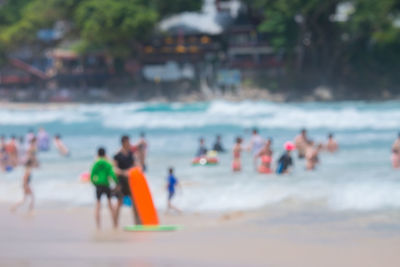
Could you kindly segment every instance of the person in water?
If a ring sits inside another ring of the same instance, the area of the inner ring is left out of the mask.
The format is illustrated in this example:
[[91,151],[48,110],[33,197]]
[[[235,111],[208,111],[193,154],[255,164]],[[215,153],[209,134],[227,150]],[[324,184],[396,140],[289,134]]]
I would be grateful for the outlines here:
[[316,166],[320,163],[319,158],[319,153],[323,148],[323,146],[324,145],[320,144],[316,147],[314,141],[310,140],[308,141],[308,145],[306,149],[306,156],[305,154],[306,160],[306,170],[315,170]]
[[216,138],[215,145],[214,143],[213,150],[219,153],[224,153],[225,151],[225,150],[222,144],[222,139],[220,135],[217,135]]
[[69,156],[69,151],[65,144],[63,142],[61,138],[61,135],[57,134],[54,137],[54,144],[57,149],[61,155],[65,156]]
[[284,145],[285,152],[281,156],[278,161],[277,174],[286,174],[290,173],[290,169],[293,165],[293,161],[291,155],[291,150],[292,152],[295,148],[295,146],[294,144],[290,142],[286,142]]
[[205,141],[204,138],[200,138],[199,141],[199,147],[196,154],[196,157],[204,157],[206,156],[208,151],[205,145]]
[[[118,198],[118,202],[117,206],[115,210],[115,223],[117,227],[119,223],[119,218],[120,210],[123,204],[124,197],[131,197],[131,194],[128,181],[129,173],[130,169],[135,166],[135,160],[134,155],[131,149],[132,148],[129,136],[125,135],[121,137],[121,147],[117,154],[114,157],[114,170],[117,175],[118,180],[118,184],[114,195]],[[137,213],[134,205],[132,205],[132,210],[136,224],[142,224]]]
[[332,134],[331,132],[328,136],[328,141],[326,145],[325,146],[326,150],[331,153],[336,153],[339,148],[338,144],[334,138],[333,132]]
[[34,137],[35,138],[31,139],[29,147],[27,151],[27,160],[25,164],[25,170],[23,178],[23,199],[15,204],[11,209],[11,211],[15,211],[21,206],[24,204],[28,197],[30,197],[30,201],[29,208],[30,211],[33,211],[34,207],[34,194],[31,186],[32,174],[32,169],[38,167],[39,163],[36,156],[37,149],[36,138]]
[[6,152],[8,155],[9,159],[9,163],[14,169],[18,164],[19,163],[18,156],[18,149],[17,145],[16,136],[14,135],[12,135],[10,140],[6,145]]
[[176,177],[175,177],[173,168],[169,168],[168,172],[167,183],[166,188],[168,193],[167,206],[167,213],[170,211],[175,211],[179,213],[182,211],[176,207],[172,204],[172,200],[175,195],[177,186],[181,186],[180,185]]
[[258,129],[254,128],[252,132],[252,136],[248,148],[251,152],[253,157],[254,167],[257,171],[258,164],[257,161],[259,152],[260,152],[263,147],[265,142],[264,142],[263,138],[259,135]]
[[115,173],[114,173],[112,164],[107,160],[106,156],[106,152],[104,148],[99,148],[97,155],[98,157],[92,168],[90,178],[92,183],[95,187],[96,191],[96,196],[95,219],[97,228],[100,229],[101,227],[100,213],[101,209],[101,198],[103,194],[107,197],[108,205],[111,215],[114,228],[118,227],[117,226],[115,216],[115,210],[112,204],[111,199],[111,190],[109,181],[111,177],[117,185],[118,181]]
[[302,129],[300,133],[295,139],[295,145],[298,152],[298,158],[303,159],[301,158],[305,158],[306,154],[306,151],[308,144],[309,139],[308,141],[307,131],[306,129]]
[[0,138],[0,168],[2,171],[6,171],[8,163],[9,160],[8,155],[6,148],[6,137],[3,135],[1,135]]
[[146,157],[147,159],[147,151],[148,145],[147,141],[145,137],[145,133],[143,131],[140,135],[140,138],[137,144],[136,145],[136,157],[138,161],[139,166],[142,168],[143,172],[146,172],[147,170]]
[[261,173],[271,173],[272,171],[271,165],[273,152],[272,149],[272,139],[268,137],[267,141],[264,146],[258,154],[257,156],[260,158],[261,162],[260,166],[258,168],[258,172]]
[[391,157],[392,167],[395,168],[400,168],[400,133],[399,131],[397,139],[394,142],[392,146],[392,153]]
[[241,153],[243,149],[242,148],[242,139],[241,137],[237,137],[232,151],[233,155],[232,170],[235,172],[240,172],[242,168],[241,163]]
[[48,151],[50,148],[50,139],[48,134],[45,130],[44,128],[40,128],[37,135],[38,145],[39,152],[40,151]]

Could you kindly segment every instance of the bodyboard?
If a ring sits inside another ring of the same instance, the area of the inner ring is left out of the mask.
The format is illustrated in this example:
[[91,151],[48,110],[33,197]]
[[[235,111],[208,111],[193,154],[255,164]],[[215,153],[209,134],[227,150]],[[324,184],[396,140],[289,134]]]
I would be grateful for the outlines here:
[[178,225],[132,225],[128,226],[125,226],[124,229],[126,231],[133,231],[150,232],[154,232],[173,231],[178,230],[182,228],[182,226]]
[[156,211],[148,184],[145,177],[140,168],[136,167],[129,170],[129,179],[128,179],[130,191],[135,209],[139,217],[141,223],[145,226],[149,225],[153,226],[159,224],[158,216]]

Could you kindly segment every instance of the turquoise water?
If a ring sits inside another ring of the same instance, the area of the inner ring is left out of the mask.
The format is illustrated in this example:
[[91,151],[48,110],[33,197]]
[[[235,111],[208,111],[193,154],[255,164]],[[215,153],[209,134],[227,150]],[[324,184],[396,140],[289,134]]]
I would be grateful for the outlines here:
[[[25,134],[29,128],[45,127],[50,134],[61,133],[72,154],[71,158],[62,158],[55,150],[40,154],[41,166],[34,174],[33,185],[40,205],[88,205],[94,202],[93,188],[88,184],[79,183],[79,175],[90,168],[98,146],[105,146],[111,155],[118,150],[120,135],[129,134],[133,140],[137,140],[140,131],[145,131],[150,144],[148,178],[156,204],[160,209],[164,209],[166,197],[164,186],[166,171],[169,166],[175,166],[177,176],[184,184],[182,192],[177,195],[176,204],[187,211],[219,211],[243,209],[252,209],[289,201],[309,205],[318,204],[333,210],[351,210],[368,211],[400,208],[400,173],[392,170],[390,164],[390,147],[400,128],[400,102],[370,103],[357,102],[282,104],[246,101],[238,103],[216,101],[205,103],[181,104],[142,103],[79,105],[58,107],[39,107],[27,109],[8,109],[0,107],[0,134]],[[259,175],[253,170],[250,154],[243,154],[244,170],[241,174],[233,174],[230,169],[231,163],[230,152],[220,156],[221,165],[213,167],[192,167],[190,163],[197,147],[197,139],[201,136],[206,138],[208,146],[212,145],[216,134],[222,134],[225,147],[231,149],[235,137],[239,135],[249,140],[251,127],[258,127],[264,137],[272,137],[274,141],[274,160],[281,154],[283,142],[294,139],[300,128],[307,127],[309,134],[316,142],[325,141],[328,132],[334,132],[341,148],[337,155],[321,155],[322,165],[314,172],[306,172],[302,161],[296,159],[294,174],[282,177]],[[16,201],[21,195],[20,187],[22,173],[20,169],[10,173],[0,173],[0,201]]]

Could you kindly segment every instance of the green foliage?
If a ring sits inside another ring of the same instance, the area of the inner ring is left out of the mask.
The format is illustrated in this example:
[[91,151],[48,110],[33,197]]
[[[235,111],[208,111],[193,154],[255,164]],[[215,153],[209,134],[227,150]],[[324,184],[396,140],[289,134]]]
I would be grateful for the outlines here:
[[[400,27],[396,26],[394,21],[400,18],[400,2],[395,0],[260,0],[244,0],[251,9],[261,12],[263,18],[259,26],[260,31],[268,33],[270,37],[270,43],[277,49],[285,48],[287,72],[292,74],[292,81],[296,86],[300,83],[310,86],[315,86],[321,83],[332,85],[344,84],[360,88],[375,90],[385,87],[399,88],[399,79],[396,70],[400,69]],[[337,9],[345,4],[350,5],[347,19],[337,20]]]
[[139,1],[125,0],[90,0],[82,3],[77,9],[75,13],[75,22],[80,31],[82,39],[91,45],[98,46],[102,46],[113,54],[122,56],[128,54],[132,49],[133,41],[142,41],[150,34],[158,18],[158,14],[154,10],[139,3]]

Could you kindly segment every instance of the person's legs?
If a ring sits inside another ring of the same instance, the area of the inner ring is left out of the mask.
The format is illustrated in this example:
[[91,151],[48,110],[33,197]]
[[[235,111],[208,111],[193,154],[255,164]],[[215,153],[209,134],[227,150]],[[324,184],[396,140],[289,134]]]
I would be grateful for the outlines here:
[[101,227],[100,217],[101,203],[100,199],[98,199],[96,203],[95,212],[95,218],[97,229],[100,229]]
[[33,211],[34,207],[35,200],[34,198],[34,194],[30,186],[28,184],[28,188],[27,195],[30,195],[31,201],[30,200],[29,210],[32,211]]

